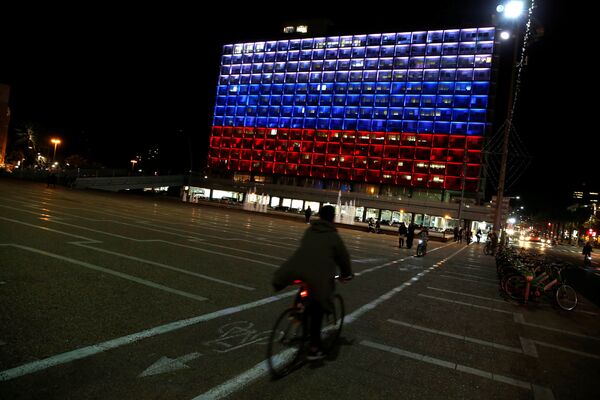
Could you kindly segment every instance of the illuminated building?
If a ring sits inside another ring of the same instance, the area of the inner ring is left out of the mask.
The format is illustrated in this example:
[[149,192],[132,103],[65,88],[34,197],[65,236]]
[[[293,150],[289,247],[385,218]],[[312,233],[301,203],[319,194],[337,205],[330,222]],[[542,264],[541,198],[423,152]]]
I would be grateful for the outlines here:
[[287,177],[297,178],[294,185],[375,194],[390,192],[412,195],[419,192],[436,193],[443,202],[446,193],[466,192],[471,194],[481,192],[483,138],[491,130],[488,114],[495,32],[495,28],[479,28],[338,36],[231,44],[223,47],[208,159],[208,165],[213,173],[251,181],[276,183],[285,182]]

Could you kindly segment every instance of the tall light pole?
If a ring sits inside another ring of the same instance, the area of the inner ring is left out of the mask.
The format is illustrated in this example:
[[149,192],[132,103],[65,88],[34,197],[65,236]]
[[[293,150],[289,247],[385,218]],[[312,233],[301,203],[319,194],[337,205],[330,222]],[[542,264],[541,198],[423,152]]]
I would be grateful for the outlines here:
[[510,132],[512,127],[514,100],[515,82],[517,71],[517,62],[519,51],[520,36],[518,26],[518,17],[522,14],[524,6],[524,1],[509,1],[506,5],[498,6],[497,11],[505,17],[514,21],[514,31],[512,35],[514,41],[513,56],[511,64],[511,69],[510,86],[508,98],[508,102],[507,117],[504,128],[500,170],[494,224],[494,231],[501,228],[502,210],[508,158],[508,152]]
[[53,138],[49,141],[54,144],[54,150],[53,157],[52,161],[54,162],[56,157],[56,153],[57,145],[61,144],[61,140],[57,138]]

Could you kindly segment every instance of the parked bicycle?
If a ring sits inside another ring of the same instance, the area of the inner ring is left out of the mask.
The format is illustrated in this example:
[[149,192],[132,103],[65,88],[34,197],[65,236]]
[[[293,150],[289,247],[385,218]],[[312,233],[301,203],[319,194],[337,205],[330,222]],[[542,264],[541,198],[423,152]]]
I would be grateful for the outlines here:
[[[273,378],[277,379],[285,376],[295,369],[300,363],[301,356],[304,351],[309,338],[309,314],[305,312],[307,304],[311,301],[310,290],[302,281],[296,280],[294,284],[299,286],[299,291],[292,306],[284,311],[277,319],[269,338],[267,349],[267,360],[270,373]],[[344,301],[341,295],[337,293],[333,297],[333,312],[324,314],[321,335],[322,349],[326,354],[334,347],[341,333],[345,315]],[[336,280],[344,281],[352,279],[335,276]]]
[[486,241],[483,251],[485,255],[494,255],[494,252],[493,245],[490,239],[489,241]]
[[549,294],[553,296],[560,308],[568,311],[573,310],[576,306],[578,301],[576,292],[571,286],[567,285],[562,277],[564,267],[556,265],[543,265],[525,274],[513,274],[507,278],[504,285],[504,289],[511,298],[527,303],[530,297],[538,298],[544,294]]

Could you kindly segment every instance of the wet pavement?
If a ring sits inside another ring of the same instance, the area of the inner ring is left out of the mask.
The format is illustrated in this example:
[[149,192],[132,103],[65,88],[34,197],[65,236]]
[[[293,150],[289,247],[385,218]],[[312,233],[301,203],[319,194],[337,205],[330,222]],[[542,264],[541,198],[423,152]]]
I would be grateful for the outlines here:
[[271,381],[265,367],[266,338],[278,314],[290,304],[293,289],[274,295],[269,283],[274,269],[294,251],[306,225],[300,221],[247,212],[115,194],[47,188],[38,184],[0,180],[0,317],[0,399],[200,399],[204,398],[267,399],[333,398],[482,399],[598,399],[600,395],[600,310],[583,295],[573,313],[560,310],[547,298],[523,306],[506,300],[499,294],[493,258],[483,255],[482,245],[432,242],[426,257],[414,258],[414,249],[398,249],[394,235],[375,235],[355,230],[339,229],[352,255],[356,280],[337,287],[345,299],[347,316],[339,347],[321,363],[304,365],[282,380]]

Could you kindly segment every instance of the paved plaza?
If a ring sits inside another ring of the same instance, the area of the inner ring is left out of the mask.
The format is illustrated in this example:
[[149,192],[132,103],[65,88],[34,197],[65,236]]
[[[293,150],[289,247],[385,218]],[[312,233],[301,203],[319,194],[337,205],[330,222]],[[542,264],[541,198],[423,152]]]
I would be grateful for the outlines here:
[[294,251],[306,226],[301,219],[288,219],[218,207],[187,204],[169,199],[47,187],[43,184],[0,179],[0,399],[387,399],[600,399],[600,309],[583,296],[574,312],[563,311],[546,299],[525,306],[505,300],[499,293],[493,257],[483,255],[482,245],[431,242],[426,257],[414,258],[415,249],[398,249],[396,237],[343,228],[338,229],[351,254],[356,280],[337,286],[346,303],[346,319],[339,347],[322,363],[305,365],[279,381],[270,380],[265,362],[266,340],[277,315],[292,303],[293,288],[275,294],[269,284],[274,270]]

